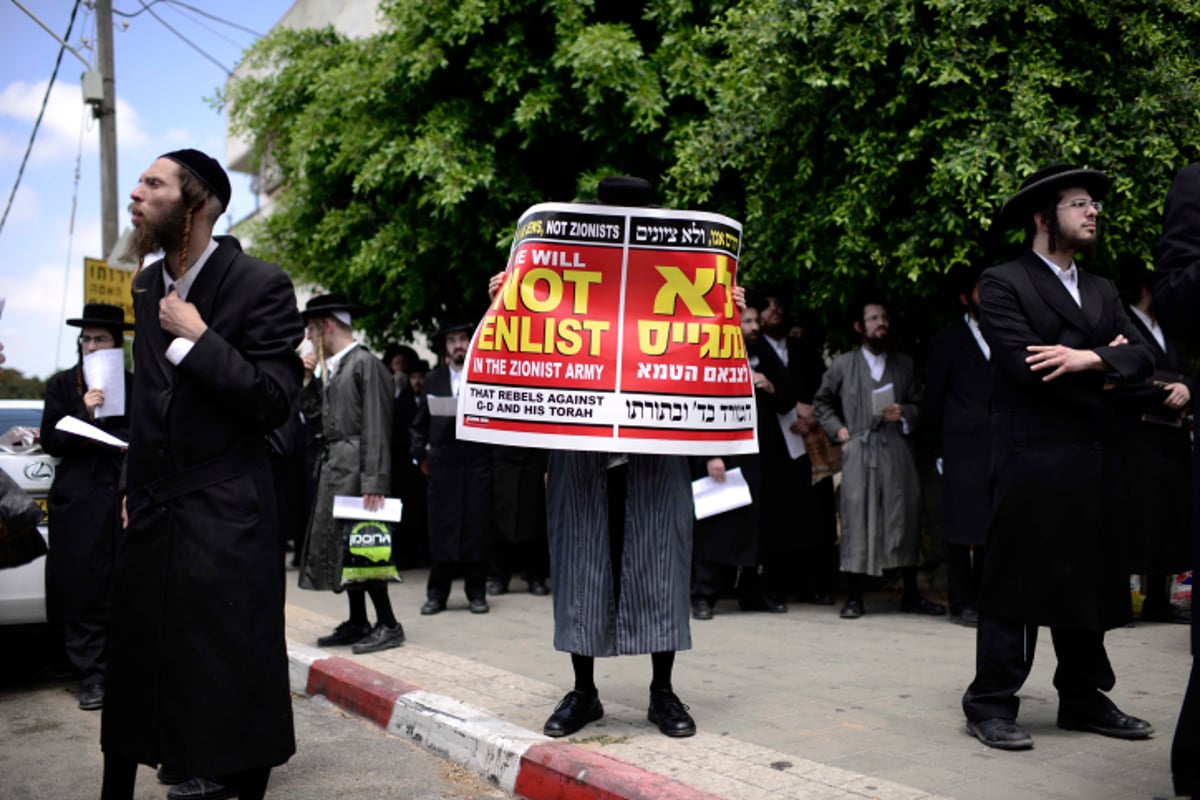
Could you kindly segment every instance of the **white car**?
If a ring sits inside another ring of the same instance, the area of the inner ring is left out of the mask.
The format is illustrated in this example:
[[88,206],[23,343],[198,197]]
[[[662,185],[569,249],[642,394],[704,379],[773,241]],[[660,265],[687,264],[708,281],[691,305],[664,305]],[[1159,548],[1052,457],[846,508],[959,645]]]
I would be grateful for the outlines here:
[[[40,445],[40,430],[43,408],[42,400],[0,400],[0,467],[23,489],[35,498],[43,510],[43,521],[38,525],[43,538],[48,539],[47,498],[58,460],[43,452]],[[30,563],[16,568],[0,569],[0,625],[42,623],[46,621],[45,590],[45,558],[41,557]]]

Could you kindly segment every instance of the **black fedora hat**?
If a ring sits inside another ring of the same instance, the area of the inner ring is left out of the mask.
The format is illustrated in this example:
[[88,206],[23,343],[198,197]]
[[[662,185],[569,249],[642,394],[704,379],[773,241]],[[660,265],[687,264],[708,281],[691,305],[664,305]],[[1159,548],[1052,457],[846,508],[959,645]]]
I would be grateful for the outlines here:
[[1060,163],[1041,168],[1024,180],[1016,193],[1002,205],[997,221],[1002,230],[1025,225],[1028,219],[1045,201],[1053,193],[1070,187],[1081,187],[1088,191],[1095,200],[1101,199],[1111,186],[1112,179],[1099,170],[1077,168],[1067,164]]
[[303,319],[307,322],[310,318],[318,316],[332,316],[336,312],[346,312],[352,315],[360,314],[367,310],[363,306],[349,302],[342,293],[331,293],[314,297],[308,301],[301,313]]
[[451,319],[445,323],[441,324],[433,336],[432,341],[432,349],[437,353],[441,355],[444,351],[445,338],[452,332],[465,332],[469,335],[473,334],[477,326],[476,323],[469,320],[464,317],[459,316]]
[[66,325],[80,328],[87,327],[93,327],[124,330],[133,330],[135,326],[131,323],[126,323],[124,319],[124,311],[122,307],[110,304],[94,303],[85,304],[81,318],[66,319]]

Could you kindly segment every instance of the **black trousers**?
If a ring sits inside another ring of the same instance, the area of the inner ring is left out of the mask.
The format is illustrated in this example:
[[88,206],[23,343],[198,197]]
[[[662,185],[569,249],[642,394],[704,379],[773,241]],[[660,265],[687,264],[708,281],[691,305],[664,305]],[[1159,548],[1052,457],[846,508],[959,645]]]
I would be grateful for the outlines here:
[[699,559],[695,559],[693,566],[691,594],[693,600],[702,598],[715,605],[720,596],[733,587],[739,600],[747,602],[761,601],[763,594],[761,579],[755,566],[737,566]]
[[950,614],[961,614],[964,609],[975,606],[983,571],[985,551],[982,546],[975,546],[973,550],[971,545],[951,544],[947,543],[946,548],[947,583]]
[[431,566],[427,583],[427,599],[439,600],[444,603],[449,597],[452,582],[460,568],[462,572],[465,585],[465,593],[469,600],[485,600],[486,594],[487,560],[457,563],[449,562],[434,562]]
[[[1015,722],[1019,708],[1017,693],[1029,675],[1035,655],[1038,627],[980,614],[977,632],[976,675],[963,697],[962,706],[968,720],[975,721],[997,718]],[[1115,686],[1115,677],[1105,649],[1102,632],[1051,628],[1052,639],[1058,663],[1053,682],[1059,694],[1059,712],[1078,717],[1090,717],[1114,706],[1104,693]]]
[[1171,756],[1171,765],[1176,795],[1195,796],[1200,795],[1200,661],[1194,657],[1187,689],[1185,694],[1172,745]]
[[106,649],[109,627],[108,620],[71,620],[63,623],[64,646],[68,658],[73,667],[82,674],[81,683],[86,685],[95,684],[103,685],[106,672]]

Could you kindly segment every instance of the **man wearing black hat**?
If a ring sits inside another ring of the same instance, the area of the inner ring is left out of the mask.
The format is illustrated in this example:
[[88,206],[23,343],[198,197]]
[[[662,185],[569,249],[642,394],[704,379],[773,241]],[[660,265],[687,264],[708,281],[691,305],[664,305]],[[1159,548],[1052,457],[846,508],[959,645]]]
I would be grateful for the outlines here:
[[[212,238],[213,227],[231,197],[229,180],[217,161],[194,149],[164,154],[145,170],[132,194],[132,256],[140,263],[145,254],[163,249],[166,256],[141,269],[132,282],[136,317],[135,364],[125,501],[127,528],[116,571],[101,742],[105,758],[103,799],[132,798],[137,763],[162,764],[199,778],[172,789],[170,796],[263,798],[271,767],[284,763],[295,751],[283,615],[284,571],[267,435],[287,419],[300,386],[303,366],[294,351],[304,333],[291,281],[281,269],[245,255],[235,238]],[[215,777],[223,785],[214,793],[195,782]]]
[[[314,342],[317,352],[304,355],[305,385],[301,392],[301,408],[307,420],[323,430],[323,451],[319,459],[318,487],[301,563],[299,585],[306,590],[347,591],[351,617],[316,642],[321,647],[351,645],[354,654],[369,653],[400,646],[406,637],[392,610],[386,581],[374,580],[343,585],[342,577],[344,548],[339,525],[333,517],[334,496],[362,496],[364,508],[372,511],[381,508],[391,480],[392,378],[384,364],[354,340],[351,331],[352,315],[364,310],[338,294],[327,294],[311,299],[302,313],[310,340]],[[370,595],[378,619],[374,628],[368,623],[365,600]],[[322,381],[313,381],[313,372],[318,362],[322,363]]]
[[1111,281],[1077,270],[1072,257],[1094,245],[1102,198],[1112,182],[1103,172],[1057,165],[1038,170],[1002,208],[998,222],[1005,227],[1024,226],[1029,250],[983,274],[980,284],[980,327],[991,351],[994,385],[991,404],[993,433],[992,490],[987,557],[978,601],[977,672],[962,700],[969,733],[988,746],[1011,750],[1032,748],[1032,737],[1016,723],[1019,690],[1031,670],[1038,626],[1050,627],[1058,663],[1053,683],[1059,694],[1057,725],[1124,739],[1144,739],[1154,732],[1149,722],[1123,714],[1107,696],[1116,680],[1104,646],[1104,631],[1126,624],[1131,618],[1127,579],[1117,535],[1106,512],[1104,481],[1113,459],[1106,452],[1112,425],[1106,385],[1145,378],[1152,371],[1152,356],[1129,320]]
[[87,304],[80,318],[68,319],[65,324],[81,329],[78,344],[78,364],[51,377],[47,383],[40,438],[45,452],[60,459],[48,497],[50,518],[54,520],[46,566],[47,618],[62,625],[66,652],[71,663],[81,674],[79,707],[95,711],[103,706],[110,604],[114,566],[121,536],[118,485],[124,454],[118,448],[56,429],[60,420],[68,415],[91,424],[124,441],[130,433],[127,406],[116,408],[109,401],[107,414],[99,414],[106,401],[105,387],[97,372],[124,386],[112,388],[107,397],[130,398],[132,375],[126,370],[121,378],[96,371],[90,383],[85,374],[85,357],[102,350],[122,350],[124,332],[132,329],[119,305]]
[[424,383],[425,401],[418,410],[411,427],[413,458],[428,477],[428,525],[431,565],[427,586],[427,600],[421,608],[421,615],[433,615],[445,610],[455,572],[462,568],[469,611],[479,614],[490,611],[486,596],[487,563],[489,540],[492,476],[492,455],[489,445],[458,440],[456,433],[456,407],[473,324],[462,320],[442,326],[434,336],[433,347],[444,360],[443,365],[429,372]]

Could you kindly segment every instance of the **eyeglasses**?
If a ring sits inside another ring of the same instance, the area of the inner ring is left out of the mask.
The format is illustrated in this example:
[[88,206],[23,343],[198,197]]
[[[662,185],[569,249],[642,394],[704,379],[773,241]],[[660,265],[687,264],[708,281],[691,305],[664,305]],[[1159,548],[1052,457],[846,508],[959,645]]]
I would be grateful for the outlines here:
[[93,336],[80,335],[77,340],[80,345],[86,346],[90,344],[103,345],[113,345],[115,340],[110,336],[104,336],[106,335],[91,337]]
[[1090,206],[1098,213],[1102,212],[1103,205],[1101,201],[1093,200],[1087,200],[1081,198],[1059,204],[1055,207],[1060,208],[1070,208],[1078,210],[1082,210]]

